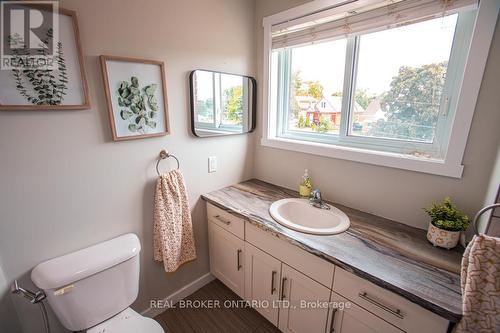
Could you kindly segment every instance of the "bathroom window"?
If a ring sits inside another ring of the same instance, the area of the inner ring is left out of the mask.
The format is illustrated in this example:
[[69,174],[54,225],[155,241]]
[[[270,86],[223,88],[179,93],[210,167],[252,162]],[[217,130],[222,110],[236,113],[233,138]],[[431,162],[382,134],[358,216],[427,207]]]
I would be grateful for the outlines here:
[[[452,134],[461,93],[463,80],[468,58],[474,57],[469,50],[474,33],[474,27],[478,13],[478,2],[473,0],[435,1],[402,0],[395,2],[384,1],[358,8],[352,3],[323,10],[308,8],[313,14],[290,19],[283,13],[263,19],[268,43],[264,55],[269,60],[264,73],[268,83],[264,104],[264,145],[316,154],[458,177],[462,173],[461,158],[454,157],[454,166],[446,162],[447,152],[454,143]],[[481,78],[475,82],[478,90]],[[461,96],[474,99],[478,96]]]

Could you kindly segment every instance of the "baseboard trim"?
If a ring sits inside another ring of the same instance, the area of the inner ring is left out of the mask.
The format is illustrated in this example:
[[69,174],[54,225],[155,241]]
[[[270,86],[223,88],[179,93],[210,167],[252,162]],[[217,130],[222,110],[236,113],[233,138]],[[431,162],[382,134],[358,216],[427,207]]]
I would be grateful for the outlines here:
[[[176,291],[170,295],[164,298],[164,301],[172,304],[176,303],[195,292],[207,284],[215,279],[215,278],[211,273],[207,273]],[[141,315],[152,318],[164,312],[168,308],[152,308],[150,307],[141,312]]]

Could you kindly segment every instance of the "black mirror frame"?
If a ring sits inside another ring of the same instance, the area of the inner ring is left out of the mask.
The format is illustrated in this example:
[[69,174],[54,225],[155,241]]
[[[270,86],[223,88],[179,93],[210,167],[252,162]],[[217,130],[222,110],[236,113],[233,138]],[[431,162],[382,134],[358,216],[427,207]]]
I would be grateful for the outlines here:
[[[256,120],[257,90],[257,86],[256,79],[250,76],[243,75],[224,72],[210,70],[200,69],[195,69],[190,72],[189,77],[190,104],[191,122],[191,131],[193,135],[200,138],[213,137],[234,135],[238,135],[250,133],[254,131],[256,127]],[[196,71],[203,71],[222,74],[232,75],[244,77],[249,79],[252,85],[252,104],[251,113],[252,125],[250,129],[246,132],[238,133],[232,133],[224,134],[209,136],[200,136],[196,134],[195,127],[194,101],[193,80],[193,76]]]

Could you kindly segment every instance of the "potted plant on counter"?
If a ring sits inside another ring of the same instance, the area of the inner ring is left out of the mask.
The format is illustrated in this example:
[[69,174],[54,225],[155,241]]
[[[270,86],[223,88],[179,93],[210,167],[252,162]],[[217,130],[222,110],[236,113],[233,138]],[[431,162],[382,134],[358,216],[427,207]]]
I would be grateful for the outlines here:
[[449,197],[446,197],[442,204],[434,204],[428,209],[424,209],[432,219],[428,229],[427,238],[433,245],[449,249],[454,248],[457,244],[460,237],[460,233],[468,228],[469,224],[469,217],[461,211],[454,205]]

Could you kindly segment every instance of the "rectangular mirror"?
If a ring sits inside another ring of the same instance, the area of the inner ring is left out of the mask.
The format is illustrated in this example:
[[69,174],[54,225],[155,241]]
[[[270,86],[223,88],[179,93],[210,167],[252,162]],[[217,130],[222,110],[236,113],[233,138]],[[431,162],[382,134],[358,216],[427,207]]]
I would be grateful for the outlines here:
[[256,89],[256,83],[255,79],[251,77],[204,70],[195,70],[190,73],[191,117],[192,132],[195,136],[204,137],[239,134],[246,133],[253,131],[255,127]]

